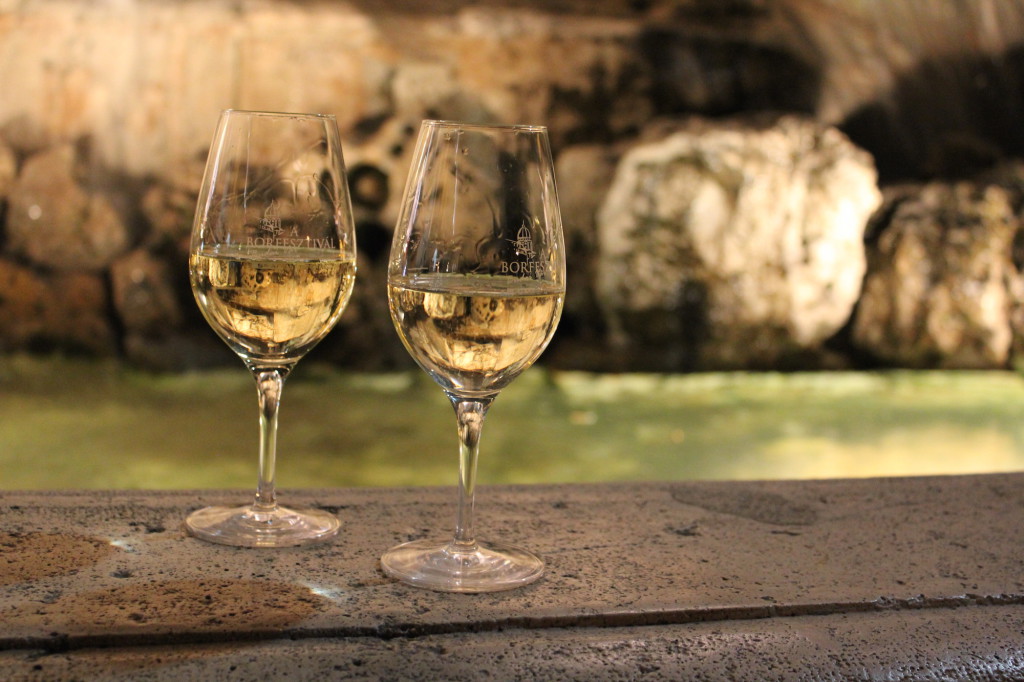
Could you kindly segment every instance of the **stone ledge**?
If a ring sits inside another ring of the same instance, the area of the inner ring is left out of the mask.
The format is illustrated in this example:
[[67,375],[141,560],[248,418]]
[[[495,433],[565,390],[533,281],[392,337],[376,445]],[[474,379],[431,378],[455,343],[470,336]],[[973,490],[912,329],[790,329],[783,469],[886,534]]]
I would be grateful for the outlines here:
[[1024,521],[1024,474],[978,476],[827,481],[663,483],[482,488],[478,502],[481,533],[526,545],[544,555],[548,569],[544,579],[523,589],[489,595],[444,595],[407,587],[381,575],[376,559],[390,544],[429,534],[443,536],[451,524],[453,491],[435,488],[285,491],[283,501],[329,508],[341,516],[344,532],[333,542],[294,550],[247,550],[209,545],[183,535],[180,521],[189,510],[212,502],[245,500],[245,492],[7,492],[0,494],[0,675],[5,678],[316,679],[328,676],[471,679],[485,671],[495,678],[627,679],[643,671],[664,679],[933,678],[1020,679],[1024,674],[1024,577],[1020,569],[1019,529]]

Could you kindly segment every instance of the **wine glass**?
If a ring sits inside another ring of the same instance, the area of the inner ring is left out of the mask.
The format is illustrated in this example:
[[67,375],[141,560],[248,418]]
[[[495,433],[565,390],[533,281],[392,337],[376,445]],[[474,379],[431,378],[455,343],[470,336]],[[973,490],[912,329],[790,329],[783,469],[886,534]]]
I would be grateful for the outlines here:
[[252,547],[290,546],[325,539],[337,533],[341,522],[333,515],[319,510],[298,511],[277,505],[275,475],[278,410],[284,381],[299,360],[333,328],[350,298],[356,273],[354,227],[338,129],[333,115],[226,110],[221,114],[208,158],[193,227],[189,263],[191,285],[200,310],[214,331],[238,354],[255,378],[260,408],[258,484],[253,504],[237,507],[207,507],[194,512],[186,519],[186,529],[198,538],[222,544]]
[[411,357],[443,388],[455,410],[460,441],[457,514],[454,537],[448,542],[414,541],[391,548],[380,560],[386,574],[417,586],[452,592],[487,592],[514,588],[536,580],[543,573],[543,562],[534,554],[514,546],[478,541],[474,534],[474,498],[479,440],[486,412],[500,391],[536,360],[551,340],[560,317],[565,291],[565,264],[561,222],[546,127],[525,125],[489,126],[425,120],[421,127],[391,249],[388,274],[389,308],[396,329]]

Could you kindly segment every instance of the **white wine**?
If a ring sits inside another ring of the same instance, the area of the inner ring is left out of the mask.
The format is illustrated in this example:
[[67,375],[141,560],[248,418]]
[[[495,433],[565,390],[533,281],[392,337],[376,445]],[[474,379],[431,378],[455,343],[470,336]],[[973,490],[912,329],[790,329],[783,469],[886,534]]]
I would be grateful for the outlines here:
[[201,250],[190,257],[192,284],[200,308],[210,324],[235,352],[248,362],[287,365],[299,359],[327,334],[340,316],[352,293],[356,268],[354,261],[335,250],[305,248],[228,246]]
[[462,395],[483,395],[497,392],[532,364],[543,351],[553,335],[562,309],[564,290],[561,286],[528,278],[484,275],[461,275],[436,273],[403,278],[392,278],[388,285],[389,302],[393,320],[403,344],[420,366],[446,389]]

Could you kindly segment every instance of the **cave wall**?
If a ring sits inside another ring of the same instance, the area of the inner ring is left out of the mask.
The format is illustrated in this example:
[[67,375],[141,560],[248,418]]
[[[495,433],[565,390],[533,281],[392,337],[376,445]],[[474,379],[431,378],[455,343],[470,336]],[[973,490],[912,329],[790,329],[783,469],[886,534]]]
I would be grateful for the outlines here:
[[[315,352],[340,365],[377,369],[408,363],[393,335],[383,299],[382,267],[417,125],[423,117],[549,125],[557,160],[595,148],[606,164],[558,177],[564,196],[592,196],[566,213],[573,290],[550,362],[591,369],[639,367],[653,349],[616,344],[596,284],[600,259],[597,217],[618,161],[665,123],[698,119],[740,127],[765,115],[790,115],[839,132],[871,157],[880,190],[903,201],[935,183],[995,183],[1005,189],[1010,238],[1001,232],[996,256],[1012,264],[1020,202],[1015,181],[985,176],[1024,155],[1021,46],[1024,42],[1024,2],[1017,0],[913,0],[889,4],[862,0],[598,0],[531,0],[496,2],[177,0],[26,0],[0,3],[0,187],[4,222],[0,240],[0,350],[59,350],[121,356],[150,367],[190,367],[230,360],[199,317],[188,290],[184,264],[196,192],[217,113],[225,108],[327,112],[337,116],[353,188],[361,255],[357,293],[336,332]],[[926,359],[897,352],[900,334],[885,334],[885,348],[857,328],[852,311],[850,322],[823,346],[796,358],[808,366],[957,365],[933,349]],[[875,250],[894,215],[893,202],[864,227],[869,279],[884,266]],[[1017,283],[1008,281],[999,312],[1009,326],[1018,308]],[[1014,360],[1009,349],[981,363],[1003,367]],[[658,369],[716,368],[668,359]],[[946,213],[930,221],[940,233],[957,221]],[[930,257],[947,262],[941,249]]]

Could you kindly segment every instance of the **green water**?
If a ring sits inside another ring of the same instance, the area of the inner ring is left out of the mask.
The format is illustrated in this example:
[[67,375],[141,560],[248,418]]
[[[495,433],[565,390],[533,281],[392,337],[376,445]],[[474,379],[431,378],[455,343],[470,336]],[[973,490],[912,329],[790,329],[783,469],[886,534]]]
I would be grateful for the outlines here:
[[[803,374],[597,375],[549,372],[534,367],[504,391],[492,407],[484,430],[479,476],[480,484],[649,480],[854,477],[1024,470],[1024,379],[1010,372],[920,372]],[[111,363],[16,357],[0,361],[0,488],[248,488],[255,485],[257,420],[255,388],[244,368],[178,375],[153,375]],[[286,385],[280,419],[278,484],[283,487],[453,485],[457,461],[454,417],[445,397],[421,372],[371,376],[345,373],[312,363],[299,366]]]

